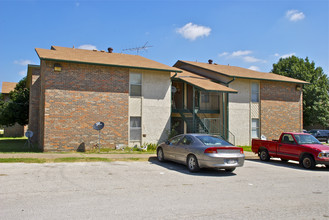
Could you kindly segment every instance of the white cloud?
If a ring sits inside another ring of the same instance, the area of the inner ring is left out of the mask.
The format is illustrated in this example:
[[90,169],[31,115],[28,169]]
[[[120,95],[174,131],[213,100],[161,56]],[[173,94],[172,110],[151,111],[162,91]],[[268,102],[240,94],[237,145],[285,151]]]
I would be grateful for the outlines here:
[[279,57],[282,58],[287,58],[295,55],[295,53],[291,53],[289,54],[285,54]]
[[241,50],[233,52],[231,56],[235,57],[239,56],[243,56],[248,55],[252,53],[252,51],[248,50],[242,51]]
[[29,64],[33,64],[34,63],[30,60],[16,60],[15,59],[14,64],[16,64],[20,65],[25,66]]
[[286,13],[286,17],[291,21],[297,22],[295,21],[303,20],[305,17],[304,13],[297,10],[288,10]]
[[93,49],[97,50],[97,47],[93,45],[89,44],[85,44],[78,47],[78,49],[95,50]]
[[79,7],[80,5],[80,3],[78,2],[76,2],[76,7]]
[[278,57],[281,56],[277,53],[275,53],[274,56]]
[[228,52],[224,52],[218,55],[220,57],[229,55],[229,53]]
[[185,38],[190,40],[193,41],[198,38],[200,37],[209,36],[210,32],[211,32],[211,28],[194,24],[192,24],[191,22],[182,27],[177,29],[176,32],[180,34]]
[[256,66],[250,66],[248,69],[256,71],[260,71],[260,68]]
[[244,59],[243,60],[246,62],[252,63],[259,62],[265,63],[267,61],[260,59],[250,56],[246,56],[242,58]]
[[27,75],[27,71],[25,70],[23,70],[18,73],[18,74],[23,77]]

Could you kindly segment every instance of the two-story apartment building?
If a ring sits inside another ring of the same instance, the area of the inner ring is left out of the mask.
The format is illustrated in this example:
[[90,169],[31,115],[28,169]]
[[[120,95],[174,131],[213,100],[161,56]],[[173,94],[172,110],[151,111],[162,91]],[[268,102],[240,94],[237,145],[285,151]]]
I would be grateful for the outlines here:
[[40,66],[29,66],[28,75],[30,90],[30,114],[29,129],[35,132],[34,139],[44,151],[61,151],[76,150],[80,148],[90,148],[98,142],[98,131],[93,129],[93,124],[100,121],[106,124],[101,131],[101,145],[114,148],[118,145],[131,145],[146,143],[156,143],[167,138],[166,132],[170,130],[171,100],[171,72],[180,72],[180,70],[140,56],[117,53],[101,51],[95,51],[53,46],[49,49],[35,49],[40,59]]
[[[173,80],[173,85],[178,88],[176,92],[173,96],[173,100],[177,103],[173,106],[173,124],[177,121],[185,123],[180,123],[179,132],[202,132],[206,129],[208,132],[218,134],[226,138],[237,145],[250,145],[252,138],[259,138],[263,135],[268,139],[275,139],[284,131],[293,131],[297,132],[302,131],[303,127],[302,119],[303,115],[302,104],[302,85],[307,83],[307,82],[271,73],[265,73],[233,66],[208,63],[185,61],[178,60],[174,66],[182,70]],[[202,77],[213,83],[221,84],[224,88],[222,89],[212,89],[207,85],[203,88],[192,82],[185,79]],[[194,123],[191,123],[191,117],[187,117],[189,113],[193,113]],[[187,73],[194,77],[185,77]]]

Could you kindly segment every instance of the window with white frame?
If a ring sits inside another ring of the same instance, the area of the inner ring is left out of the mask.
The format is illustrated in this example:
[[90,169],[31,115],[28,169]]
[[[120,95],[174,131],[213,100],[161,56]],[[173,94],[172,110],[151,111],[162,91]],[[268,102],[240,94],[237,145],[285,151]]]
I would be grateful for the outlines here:
[[141,96],[142,94],[142,74],[140,73],[130,73],[130,80],[129,78],[130,86],[130,96]]
[[130,140],[133,141],[140,141],[141,139],[141,117],[130,117]]
[[260,136],[260,132],[259,119],[254,119],[256,118],[252,119],[252,135],[251,133],[252,138],[259,138]]
[[258,103],[259,101],[259,84],[257,83],[252,83],[251,94],[251,101],[254,102]]

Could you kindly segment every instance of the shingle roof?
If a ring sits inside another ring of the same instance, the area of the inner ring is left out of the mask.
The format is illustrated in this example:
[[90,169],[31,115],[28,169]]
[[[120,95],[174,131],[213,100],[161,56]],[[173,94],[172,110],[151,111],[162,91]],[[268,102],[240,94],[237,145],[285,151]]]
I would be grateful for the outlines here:
[[37,48],[35,49],[38,55],[41,60],[47,60],[62,61],[82,63],[95,64],[112,66],[123,67],[144,69],[159,70],[173,72],[180,72],[180,70],[174,67],[171,67],[166,65],[143,57],[138,55],[132,55],[117,53],[108,53],[104,51],[97,51],[71,48],[52,46],[52,49],[43,49]]
[[244,68],[233,66],[214,64],[204,63],[200,62],[184,61],[178,60],[174,66],[178,67],[178,68],[185,63],[191,65],[203,68],[208,70],[213,71],[226,76],[240,78],[252,79],[265,80],[277,81],[286,82],[299,83],[304,84],[308,84],[308,82],[276,74],[272,73],[270,73],[260,72]]
[[188,71],[182,71],[181,73],[177,73],[177,75],[173,74],[171,75],[174,76],[179,79],[180,79],[190,84],[192,84],[198,87],[207,91],[215,91],[233,93],[237,93],[238,91],[220,84],[216,83],[205,77],[199,76],[201,75],[194,74]]
[[14,90],[17,84],[18,83],[12,82],[2,82],[2,93],[5,94],[9,94],[9,92]]

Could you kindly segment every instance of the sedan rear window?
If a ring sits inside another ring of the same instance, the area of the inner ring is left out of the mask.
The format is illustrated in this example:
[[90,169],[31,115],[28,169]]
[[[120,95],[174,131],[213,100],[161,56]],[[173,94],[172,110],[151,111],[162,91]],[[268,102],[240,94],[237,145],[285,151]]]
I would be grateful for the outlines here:
[[228,142],[227,142],[221,138],[216,136],[196,136],[204,145],[209,146],[215,145],[218,146],[234,146]]

